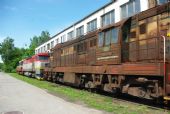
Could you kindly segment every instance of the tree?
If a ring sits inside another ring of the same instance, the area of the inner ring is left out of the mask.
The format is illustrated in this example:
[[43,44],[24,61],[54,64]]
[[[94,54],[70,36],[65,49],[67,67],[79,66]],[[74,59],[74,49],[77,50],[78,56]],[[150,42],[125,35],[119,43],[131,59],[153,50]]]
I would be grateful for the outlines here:
[[36,47],[49,40],[50,39],[50,35],[48,31],[42,31],[40,36],[35,36],[29,40],[31,41],[28,51],[27,49],[28,56],[30,56],[34,55],[35,49]]
[[3,61],[5,66],[5,70],[9,71],[13,69],[10,68],[11,60],[13,57],[14,43],[13,45],[14,40],[12,38],[8,37],[5,39],[4,40],[0,45],[0,52],[2,60]]
[[11,38],[9,37],[7,37],[0,45],[0,53],[2,60],[4,63],[4,69],[6,72],[10,72],[14,69],[16,68],[17,64],[22,58],[23,53],[21,49],[15,47],[13,42],[15,41]]
[[3,42],[1,43],[0,44],[0,53],[3,63],[3,68],[1,63],[0,65],[1,65],[0,69],[4,69],[6,72],[10,72],[14,70],[16,67],[19,61],[23,59],[31,56],[34,55],[34,51],[37,46],[47,41],[48,39],[49,41],[50,36],[49,32],[45,31],[42,31],[41,35],[39,36],[35,36],[29,40],[32,42],[30,43],[29,48],[23,49],[25,48],[18,48],[14,46],[14,41],[13,39],[9,37],[5,38]]

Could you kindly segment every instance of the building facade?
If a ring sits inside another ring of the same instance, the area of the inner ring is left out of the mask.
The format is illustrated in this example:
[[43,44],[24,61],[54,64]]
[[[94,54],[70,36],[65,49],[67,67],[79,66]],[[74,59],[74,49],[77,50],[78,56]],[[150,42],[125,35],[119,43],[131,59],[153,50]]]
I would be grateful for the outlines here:
[[121,21],[121,20],[131,16],[148,9],[152,7],[156,4],[162,4],[168,1],[166,0],[112,0],[111,2],[105,5],[94,12],[88,15],[79,21],[73,24],[67,28],[50,38],[50,40],[37,47],[35,50],[35,54],[41,53],[44,52],[50,52],[50,49],[54,47],[56,44],[61,43],[78,38],[81,36],[100,28],[108,25],[114,23]]

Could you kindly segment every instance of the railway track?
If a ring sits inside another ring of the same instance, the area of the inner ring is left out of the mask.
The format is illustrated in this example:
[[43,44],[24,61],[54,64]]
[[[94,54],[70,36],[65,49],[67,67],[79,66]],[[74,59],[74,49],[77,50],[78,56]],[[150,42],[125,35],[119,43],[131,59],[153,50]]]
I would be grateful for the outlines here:
[[148,108],[156,110],[161,110],[170,111],[170,106],[168,103],[167,105],[162,102],[163,103],[157,103],[151,100],[139,98],[140,97],[131,96],[127,94],[122,94],[118,96],[114,97],[113,96],[112,94],[105,92],[100,92],[97,94],[99,94],[111,97],[113,98],[113,102],[119,101],[121,102],[125,102],[131,104],[140,106],[143,105],[147,107]]
[[77,89],[81,91],[88,91],[90,92],[99,94],[105,96],[112,97],[114,103],[115,101],[115,103],[120,102],[130,104],[140,106],[142,105],[150,109],[159,110],[164,110],[166,113],[166,111],[170,111],[170,106],[167,105],[167,107],[163,102],[158,104],[155,102],[151,100],[145,99],[144,99],[137,97],[131,96],[127,94],[122,94],[118,96],[114,97],[116,96],[113,97],[113,94],[105,92],[105,91],[90,90],[86,89],[85,88],[81,89],[77,87],[68,85],[69,84],[59,83],[54,83],[61,86],[69,87],[73,87],[71,88]]

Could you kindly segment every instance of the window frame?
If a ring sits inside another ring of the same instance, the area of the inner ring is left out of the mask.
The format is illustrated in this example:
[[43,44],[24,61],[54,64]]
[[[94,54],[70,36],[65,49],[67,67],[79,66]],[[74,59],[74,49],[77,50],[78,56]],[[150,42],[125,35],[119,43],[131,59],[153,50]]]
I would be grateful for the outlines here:
[[77,28],[76,29],[76,37],[78,37],[84,35],[84,25],[81,26]]
[[[119,37],[119,27],[115,27],[111,29],[111,44],[113,44],[118,43]],[[113,36],[113,30],[116,30],[117,31],[116,38],[117,36],[116,41],[117,42],[113,42],[113,39],[115,39]]]
[[[103,47],[104,45],[104,32],[99,32],[98,35],[98,47]],[[101,34],[101,35],[100,36],[100,34]],[[100,37],[101,36],[103,37]]]
[[[105,47],[112,45],[113,44],[117,44],[119,39],[119,27],[114,27],[109,29],[105,31],[103,31],[98,33],[98,47],[104,47],[107,46]],[[114,38],[115,40],[116,38],[116,42],[113,42],[113,35],[114,37],[113,33],[113,30],[116,30],[117,34],[115,35],[118,37]],[[108,38],[107,35],[107,31],[108,33]],[[102,37],[99,36],[103,35],[102,36]]]
[[[121,14],[120,12],[121,16],[120,14],[121,19],[124,19],[134,15],[137,13],[139,13],[141,10],[141,5],[140,0],[128,0],[130,1],[120,6]],[[129,13],[129,8],[132,8],[134,10],[132,12],[134,13]],[[121,10],[124,8],[125,8],[125,11]],[[123,17],[123,13],[124,11],[125,15]],[[132,5],[131,7],[129,6]]]
[[105,26],[109,25],[113,23],[115,23],[115,10],[114,9],[110,11],[101,16],[101,25],[102,27]]
[[91,21],[87,23],[87,32],[89,32],[93,31],[97,29],[97,18],[96,18]]

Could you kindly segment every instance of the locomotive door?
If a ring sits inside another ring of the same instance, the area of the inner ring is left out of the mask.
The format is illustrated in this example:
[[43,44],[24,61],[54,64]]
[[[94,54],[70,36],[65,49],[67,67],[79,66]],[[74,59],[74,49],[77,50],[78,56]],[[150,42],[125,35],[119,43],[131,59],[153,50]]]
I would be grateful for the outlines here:
[[121,52],[122,56],[121,56],[122,58],[122,62],[134,62],[138,60],[138,53],[139,53],[138,49],[137,32],[138,34],[137,30],[138,22],[136,17],[132,17],[128,19],[123,25],[121,29],[122,29],[121,33],[122,41],[122,49],[121,47],[122,54]]
[[122,62],[129,62],[129,40],[130,26],[130,22],[126,21],[128,22],[124,23],[124,24],[121,29],[122,29],[121,33],[122,41],[122,45],[121,43],[122,46],[121,51],[122,53],[121,54]]

